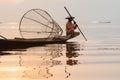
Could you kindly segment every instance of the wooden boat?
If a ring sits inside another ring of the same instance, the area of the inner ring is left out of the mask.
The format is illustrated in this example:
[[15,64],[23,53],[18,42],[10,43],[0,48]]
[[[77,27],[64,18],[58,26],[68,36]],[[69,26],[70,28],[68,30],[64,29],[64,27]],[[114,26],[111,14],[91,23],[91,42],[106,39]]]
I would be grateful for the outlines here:
[[68,38],[65,36],[55,37],[51,39],[47,38],[42,38],[28,39],[21,38],[9,39],[0,39],[0,45],[17,45],[15,46],[20,45],[38,45],[42,44],[40,45],[47,44],[60,43],[64,43],[68,40],[73,38],[79,35],[80,34],[75,35],[73,37],[69,38]]
[[51,40],[50,39],[46,40],[46,38],[42,38],[28,39],[17,38],[13,39],[0,39],[0,44],[4,44],[3,45],[7,44],[8,46],[8,44],[11,45],[24,45],[22,44],[26,45],[24,44],[28,45],[32,45],[31,44],[35,45],[39,44],[37,45],[43,44],[47,44],[58,43],[62,43],[67,41],[68,40],[64,35],[63,37],[57,38],[55,38]]
[[[46,38],[42,38],[28,39],[17,38],[13,39],[0,39],[0,51],[3,50],[8,50],[17,49],[20,48],[18,49],[25,48],[36,46],[45,46],[47,44],[55,44],[53,43],[57,44],[55,43],[59,44],[66,43],[67,39],[68,40],[72,38],[68,38],[65,36],[60,36],[62,37],[55,38],[51,40],[47,39],[46,41]],[[72,37],[73,38],[79,35],[74,35],[76,36]]]
[[75,37],[79,35],[78,34],[74,36],[69,38],[65,36],[62,36],[63,32],[62,28],[58,25],[54,19],[45,11],[40,9],[32,9],[28,11],[23,15],[23,16],[20,21],[19,26],[19,30],[21,37],[19,38],[12,39],[8,39],[1,35],[0,37],[4,39],[0,39],[0,49],[8,48],[13,47],[11,48],[21,47],[25,47],[34,46],[48,44],[59,43],[63,43],[70,39]]

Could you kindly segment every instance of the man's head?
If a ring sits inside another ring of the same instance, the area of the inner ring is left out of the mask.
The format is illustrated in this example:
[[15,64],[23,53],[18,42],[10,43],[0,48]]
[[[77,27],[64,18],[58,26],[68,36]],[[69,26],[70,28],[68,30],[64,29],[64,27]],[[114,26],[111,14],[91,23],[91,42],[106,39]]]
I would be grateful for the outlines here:
[[69,19],[67,20],[72,21],[75,17],[70,16],[72,17],[69,16],[64,19]]

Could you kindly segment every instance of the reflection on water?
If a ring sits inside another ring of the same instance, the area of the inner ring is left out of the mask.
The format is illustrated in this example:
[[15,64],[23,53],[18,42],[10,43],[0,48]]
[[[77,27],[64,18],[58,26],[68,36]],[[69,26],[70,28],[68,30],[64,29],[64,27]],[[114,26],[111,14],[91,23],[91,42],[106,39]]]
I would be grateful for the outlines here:
[[[76,65],[78,61],[78,60],[72,58],[78,57],[79,55],[78,51],[80,50],[80,45],[75,43],[67,43],[65,44],[52,44],[44,46],[34,47],[29,48],[25,49],[16,49],[9,51],[1,51],[0,54],[0,79],[5,80],[32,80],[47,79],[51,78],[55,76],[56,75],[52,73],[51,68],[58,65],[60,66],[65,65]],[[67,66],[65,66],[63,72],[67,75],[66,78],[68,78],[71,74],[71,73],[67,71]],[[60,60],[60,57],[64,59],[66,63],[64,65],[64,61]],[[65,59],[66,58],[68,59]]]
[[[50,45],[32,47],[21,49],[15,49],[11,50],[3,51],[0,52],[0,79],[3,80],[119,80],[120,78],[119,76],[120,72],[120,68],[119,70],[120,64],[120,53],[119,49],[113,49],[113,48],[117,46],[111,46],[98,44],[85,44],[87,45],[77,43],[73,43],[69,42],[71,43],[59,44],[48,44]],[[110,46],[110,49],[103,49],[105,48],[109,48]]]
[[78,57],[80,55],[75,51],[79,51],[80,50],[79,47],[81,45],[77,44],[70,44],[72,43],[68,44],[70,43],[66,44],[66,57],[68,57],[68,59],[66,63],[69,65],[73,65],[77,64],[78,60],[71,59],[71,58]]

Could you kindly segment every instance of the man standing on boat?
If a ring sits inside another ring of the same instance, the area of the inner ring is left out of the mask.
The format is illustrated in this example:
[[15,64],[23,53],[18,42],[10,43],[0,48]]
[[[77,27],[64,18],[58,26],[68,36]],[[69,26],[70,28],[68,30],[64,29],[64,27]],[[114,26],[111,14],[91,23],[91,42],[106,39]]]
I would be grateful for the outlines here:
[[67,17],[65,18],[69,20],[67,21],[66,26],[66,35],[68,38],[72,38],[80,34],[79,32],[75,32],[74,30],[76,29],[77,25],[74,21],[73,23],[73,19],[76,17]]

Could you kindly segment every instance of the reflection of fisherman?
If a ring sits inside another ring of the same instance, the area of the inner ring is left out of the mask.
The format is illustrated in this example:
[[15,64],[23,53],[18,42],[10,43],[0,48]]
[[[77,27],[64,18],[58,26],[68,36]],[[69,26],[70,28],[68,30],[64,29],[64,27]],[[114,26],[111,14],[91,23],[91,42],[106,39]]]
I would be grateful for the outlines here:
[[68,44],[70,43],[66,44],[66,49],[67,53],[66,51],[66,57],[70,58],[74,57],[74,58],[79,56],[79,54],[75,51],[79,50],[74,48],[77,47],[75,45],[77,44]]
[[77,26],[76,22],[72,22],[74,18],[75,17],[66,17],[67,20],[68,18],[68,22],[66,24],[66,34],[68,38],[71,38],[75,36],[75,35],[79,35],[81,33],[77,32],[74,32],[74,30],[75,30]]
[[68,44],[66,45],[66,49],[67,53],[66,51],[66,57],[70,59],[67,60],[67,64],[69,65],[73,65],[77,64],[78,60],[73,60],[69,58],[75,57],[74,58],[79,56],[79,55],[76,51],[75,53],[76,49],[75,51],[73,44]]
[[74,60],[71,59],[67,60],[67,64],[72,66],[73,65],[78,64],[78,62],[77,64],[78,60]]

